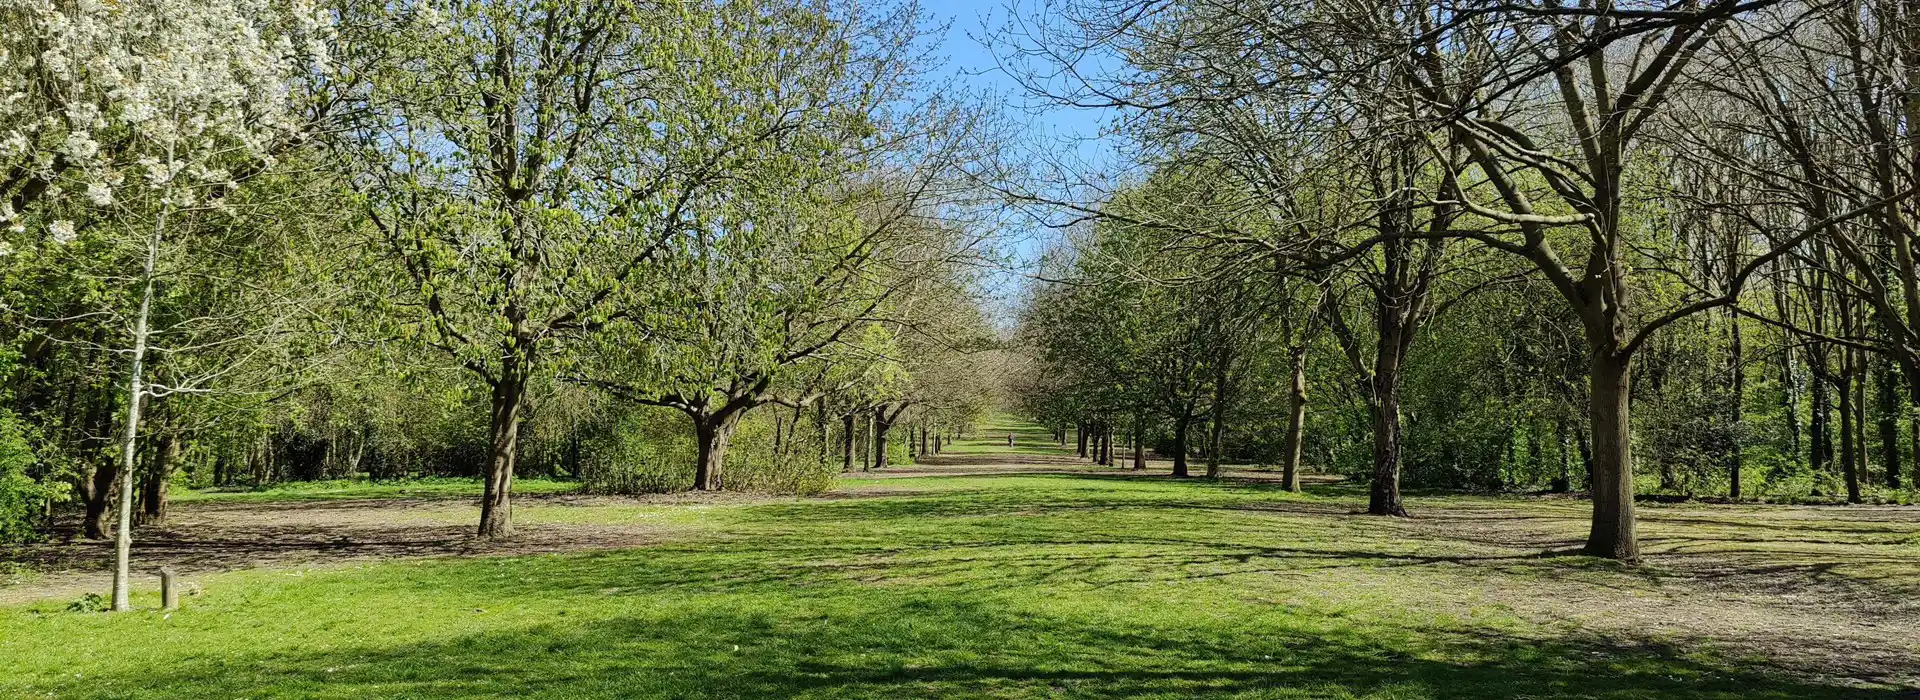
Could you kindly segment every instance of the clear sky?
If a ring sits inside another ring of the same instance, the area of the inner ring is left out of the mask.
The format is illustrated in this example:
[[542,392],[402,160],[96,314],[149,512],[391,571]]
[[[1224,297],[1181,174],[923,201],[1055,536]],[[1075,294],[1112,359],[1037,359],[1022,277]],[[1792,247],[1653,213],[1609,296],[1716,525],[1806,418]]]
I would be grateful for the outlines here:
[[[1000,69],[994,51],[986,39],[1003,26],[1011,11],[1030,12],[1033,7],[1008,8],[1008,0],[927,0],[930,21],[948,25],[938,51],[945,59],[944,73],[963,85],[997,94],[988,104],[998,107],[1008,122],[1022,126],[1031,139],[1014,147],[1068,149],[1082,162],[1097,163],[1107,160],[1106,147],[1099,135],[1104,117],[1102,111],[1059,107],[1028,95],[1012,77]],[[994,311],[1004,325],[1011,321],[1009,302],[1022,281],[1025,265],[1037,258],[1041,245],[1054,233],[1023,217],[1013,217],[1007,222],[1014,230],[1007,231],[1010,248],[1016,259],[1016,268],[997,275],[992,285],[999,299]]]

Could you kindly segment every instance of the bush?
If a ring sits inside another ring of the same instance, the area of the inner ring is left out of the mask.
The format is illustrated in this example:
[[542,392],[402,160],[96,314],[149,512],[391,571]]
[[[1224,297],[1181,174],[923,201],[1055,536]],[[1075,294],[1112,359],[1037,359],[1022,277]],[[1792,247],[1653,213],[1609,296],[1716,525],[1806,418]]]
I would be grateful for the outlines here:
[[24,427],[12,414],[0,413],[0,542],[18,542],[30,540],[38,535],[35,524],[47,498],[54,492],[53,487],[34,479],[28,473],[28,469],[37,461]]
[[[670,409],[638,408],[626,412],[606,427],[583,439],[579,476],[585,493],[632,494],[683,491],[692,488],[697,455],[692,423],[683,415]],[[784,494],[818,493],[830,487],[839,470],[837,454],[826,448],[825,438],[809,420],[793,421],[790,413],[769,407],[749,414],[737,426],[723,464],[721,480],[726,490]]]

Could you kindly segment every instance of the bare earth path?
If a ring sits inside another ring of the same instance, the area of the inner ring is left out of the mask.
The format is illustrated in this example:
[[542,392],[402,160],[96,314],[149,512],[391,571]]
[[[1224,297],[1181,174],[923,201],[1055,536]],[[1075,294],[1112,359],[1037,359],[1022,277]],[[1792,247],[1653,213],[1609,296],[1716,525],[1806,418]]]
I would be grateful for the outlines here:
[[[1361,499],[1329,477],[1309,479],[1310,499],[1260,501],[1233,509],[1290,528],[1307,522],[1335,533],[1335,539],[1287,550],[1253,547],[1177,575],[1298,577],[1300,589],[1337,597],[1357,590],[1408,606],[1425,606],[1469,616],[1491,607],[1536,623],[1542,635],[1572,631],[1618,639],[1621,645],[1667,644],[1682,649],[1710,649],[1808,678],[1920,690],[1920,507],[1647,505],[1641,524],[1648,560],[1635,569],[1565,555],[1584,536],[1587,502],[1572,498],[1414,495],[1412,519],[1379,519],[1354,514]],[[198,501],[178,503],[169,528],[141,530],[134,553],[144,572],[166,565],[193,575],[249,568],[296,569],[435,557],[505,556],[644,547],[681,538],[714,536],[696,525],[700,509],[773,503],[818,504],[833,500],[911,498],[931,482],[1057,475],[1070,478],[1166,480],[1167,464],[1155,461],[1144,471],[1090,465],[1036,432],[1020,432],[1015,450],[1005,449],[1004,425],[916,465],[860,475],[823,497],[804,499],[719,494],[624,498],[569,495],[521,496],[522,535],[511,542],[486,542],[470,537],[476,504],[462,497],[248,502]],[[49,542],[6,550],[0,561],[38,572],[0,588],[0,604],[73,597],[106,588],[111,545],[64,535]],[[1267,472],[1236,470],[1217,488],[1272,489],[1275,476]],[[1191,531],[1193,541],[1231,551],[1236,544]]]

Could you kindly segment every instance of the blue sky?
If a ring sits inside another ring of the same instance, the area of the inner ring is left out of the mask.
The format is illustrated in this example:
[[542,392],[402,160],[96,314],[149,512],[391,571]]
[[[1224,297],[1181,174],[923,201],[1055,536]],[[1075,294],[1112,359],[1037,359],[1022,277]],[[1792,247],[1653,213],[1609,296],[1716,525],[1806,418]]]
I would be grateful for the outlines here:
[[[988,102],[999,107],[1008,121],[1022,126],[1032,138],[1027,147],[1070,149],[1086,162],[1103,162],[1106,148],[1099,137],[1103,116],[1098,110],[1068,108],[1051,105],[1027,95],[1013,78],[999,69],[993,49],[983,44],[983,38],[1002,27],[1010,11],[1006,0],[930,0],[926,6],[933,21],[948,24],[939,52],[946,60],[943,72],[963,85],[996,93],[999,98]],[[1031,263],[1043,243],[1053,232],[1024,221],[1013,221],[1014,230],[1008,231],[1011,248],[1020,262]],[[1023,278],[1022,271],[1017,269],[998,275],[992,284],[999,299],[994,312],[1003,324],[1010,323],[1011,301]],[[1032,11],[1029,6],[1018,11]]]

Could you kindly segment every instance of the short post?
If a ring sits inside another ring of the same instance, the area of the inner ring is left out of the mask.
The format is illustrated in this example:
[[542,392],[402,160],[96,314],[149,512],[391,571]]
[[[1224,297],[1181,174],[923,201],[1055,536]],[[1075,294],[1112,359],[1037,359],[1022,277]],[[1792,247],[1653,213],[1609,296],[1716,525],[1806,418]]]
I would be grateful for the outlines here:
[[175,584],[174,570],[164,567],[159,570],[162,590],[162,610],[169,611],[178,609],[178,599],[179,591]]

